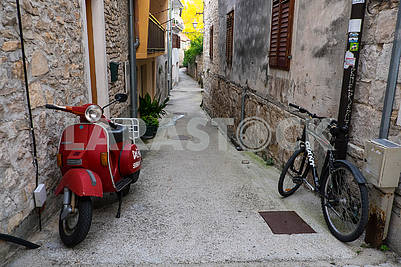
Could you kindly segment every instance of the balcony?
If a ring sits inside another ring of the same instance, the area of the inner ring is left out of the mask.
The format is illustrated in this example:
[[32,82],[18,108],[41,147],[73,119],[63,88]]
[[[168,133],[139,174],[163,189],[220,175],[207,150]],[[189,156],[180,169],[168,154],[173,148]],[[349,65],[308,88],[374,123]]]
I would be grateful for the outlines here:
[[149,17],[148,38],[148,42],[147,51],[148,53],[163,52],[165,51],[165,30],[162,26],[153,15],[150,14]]

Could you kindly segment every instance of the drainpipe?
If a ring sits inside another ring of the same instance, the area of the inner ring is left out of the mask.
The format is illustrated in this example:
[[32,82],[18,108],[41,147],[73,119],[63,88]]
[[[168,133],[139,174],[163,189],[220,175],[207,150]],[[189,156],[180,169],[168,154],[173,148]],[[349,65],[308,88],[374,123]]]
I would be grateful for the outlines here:
[[173,53],[172,55],[173,51],[172,39],[173,35],[172,29],[173,24],[172,20],[173,18],[173,14],[172,12],[174,8],[174,2],[175,1],[171,0],[171,6],[172,6],[170,11],[171,13],[170,30],[170,45],[171,49],[170,60],[170,81],[171,79],[170,88],[170,92],[173,88],[173,72],[172,74],[173,68],[172,59]]
[[248,81],[246,81],[246,87],[243,88],[241,99],[241,121],[242,123],[245,119],[245,108],[247,93],[248,85]]
[[170,6],[169,13],[169,18],[168,37],[168,69],[169,67],[168,73],[168,77],[169,81],[168,86],[168,94],[169,96],[172,89],[172,82],[173,84],[172,77],[172,16],[173,4],[173,0],[170,0],[169,2]]
[[382,139],[387,139],[389,134],[390,124],[394,101],[395,97],[397,80],[399,71],[401,52],[401,3],[400,1],[398,11],[397,20],[394,39],[393,46],[392,55],[390,65],[387,85],[382,116],[379,138]]
[[136,39],[134,44],[135,32],[134,0],[128,0],[129,2],[129,52],[130,74],[130,85],[131,107],[130,114],[132,118],[138,118],[138,111],[137,90],[137,84],[136,61],[136,49],[139,45],[139,38]]

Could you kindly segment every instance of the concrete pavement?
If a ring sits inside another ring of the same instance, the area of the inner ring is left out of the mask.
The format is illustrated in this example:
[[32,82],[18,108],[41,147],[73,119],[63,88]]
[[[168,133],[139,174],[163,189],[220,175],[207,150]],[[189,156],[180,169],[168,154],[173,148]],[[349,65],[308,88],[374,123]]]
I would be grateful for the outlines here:
[[[187,130],[187,124],[193,118],[209,119],[200,107],[202,91],[195,82],[181,71],[179,86],[172,91],[171,100],[167,108],[170,118],[176,118],[180,115],[185,115],[174,126],[166,127],[157,138],[147,145],[160,146],[159,150],[144,151],[144,160],[140,178],[124,201],[120,220],[115,218],[118,203],[113,195],[96,202],[91,229],[85,241],[73,249],[65,248],[58,237],[58,214],[54,217],[41,233],[35,235],[32,239],[43,246],[39,250],[20,250],[9,264],[13,266],[80,265],[141,265],[156,264],[167,265],[186,264],[193,266],[337,266],[355,265],[400,266],[399,257],[390,252],[384,253],[374,249],[364,248],[362,240],[347,244],[341,243],[330,234],[324,221],[318,198],[303,188],[287,199],[282,199],[277,192],[277,183],[280,172],[276,168],[266,166],[257,156],[244,152],[238,152],[229,143],[225,152],[218,149],[224,136],[209,122],[201,130],[208,134],[209,146],[201,151],[190,151],[203,136],[192,137]],[[294,210],[315,230],[317,234],[275,235],[257,212],[274,210]],[[243,164],[243,160],[248,160],[250,164]],[[182,150],[172,150],[173,146]]]

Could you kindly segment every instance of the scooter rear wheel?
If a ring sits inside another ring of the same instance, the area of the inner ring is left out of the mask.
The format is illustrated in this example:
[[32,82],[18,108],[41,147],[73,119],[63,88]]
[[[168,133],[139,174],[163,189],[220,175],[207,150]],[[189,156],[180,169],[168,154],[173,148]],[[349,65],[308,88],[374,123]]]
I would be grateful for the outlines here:
[[75,212],[70,214],[63,220],[59,219],[59,234],[62,241],[67,247],[74,247],[85,239],[89,231],[91,225],[92,217],[92,212],[93,206],[90,197],[81,197],[77,199],[78,202],[75,209]]

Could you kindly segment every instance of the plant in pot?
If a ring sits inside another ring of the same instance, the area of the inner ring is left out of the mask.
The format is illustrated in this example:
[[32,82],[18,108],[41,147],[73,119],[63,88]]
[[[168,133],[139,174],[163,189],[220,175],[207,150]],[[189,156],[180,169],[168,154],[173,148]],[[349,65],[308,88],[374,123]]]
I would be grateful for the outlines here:
[[158,119],[151,115],[146,115],[148,116],[143,116],[142,119],[145,122],[146,126],[146,131],[143,137],[146,138],[152,138],[156,135],[158,127],[159,127],[159,123]]
[[169,97],[161,103],[160,98],[152,100],[148,92],[144,97],[140,97],[139,100],[140,103],[139,110],[142,119],[146,125],[146,132],[143,138],[153,138],[156,134],[159,125],[158,118],[161,118],[161,115],[165,115],[166,113],[164,109],[166,107]]

